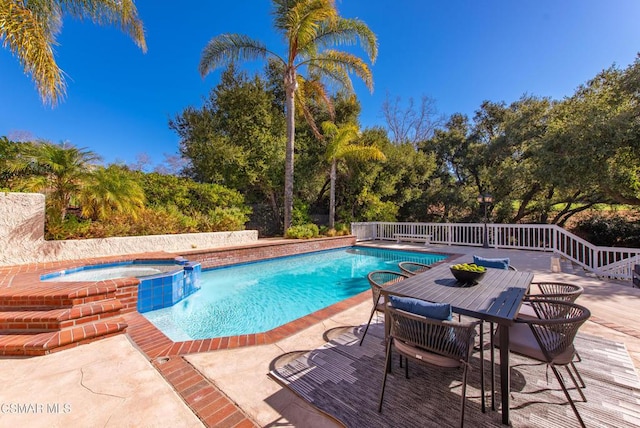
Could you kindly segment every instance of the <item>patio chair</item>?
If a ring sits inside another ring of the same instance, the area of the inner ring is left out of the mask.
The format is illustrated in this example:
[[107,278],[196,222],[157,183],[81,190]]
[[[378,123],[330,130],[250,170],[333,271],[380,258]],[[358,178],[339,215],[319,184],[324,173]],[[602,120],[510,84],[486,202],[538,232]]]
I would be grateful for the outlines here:
[[583,293],[584,289],[580,285],[560,282],[532,282],[531,285],[536,287],[540,291],[537,293],[528,293],[528,297],[533,298],[538,298],[558,300],[570,302],[574,302]]
[[[405,357],[405,377],[408,378],[409,361],[414,360],[432,367],[451,369],[463,369],[461,398],[460,427],[464,426],[464,420],[466,400],[467,375],[470,367],[470,359],[476,334],[476,328],[480,322],[461,322],[446,320],[439,320],[393,308],[393,303],[387,309],[390,325],[390,332],[386,350],[385,369],[380,396],[378,412],[382,411],[387,375],[391,370],[391,360],[392,350],[396,350],[400,355]],[[433,399],[443,399],[440,395]],[[481,391],[484,397],[484,384]]]
[[431,269],[431,266],[426,264],[415,262],[404,261],[399,263],[398,262],[398,266],[402,272],[412,276],[425,271]]
[[590,316],[590,310],[574,303],[550,299],[548,300],[536,298],[529,302],[540,318],[524,319],[516,319],[516,323],[510,328],[509,344],[511,352],[545,363],[551,368],[576,416],[581,426],[586,427],[572,398],[558,370],[558,366],[564,366],[581,398],[586,403],[586,398],[569,367],[575,368],[573,361],[576,352],[573,343],[575,337],[580,327]]
[[[538,293],[528,293],[526,296],[527,300],[539,298],[570,302],[575,302],[579,296],[583,293],[584,289],[580,285],[560,282],[534,282],[530,285],[537,287]],[[521,307],[518,314],[518,318],[539,318],[531,305],[525,302]],[[583,388],[586,386],[579,372],[576,369],[576,374]],[[579,353],[576,350],[576,361],[582,361]]]
[[379,312],[384,313],[385,307],[384,297],[381,295],[381,291],[384,287],[392,284],[409,277],[407,274],[394,271],[382,270],[370,272],[367,277],[371,288],[372,293],[373,305],[369,319],[366,327],[360,342],[361,346],[366,335],[372,319],[375,312]]
[[583,293],[584,288],[576,284],[557,282],[533,282],[531,285],[536,288],[538,292],[534,293],[529,292],[526,296],[526,301],[521,307],[518,314],[518,318],[540,318],[539,314],[536,313],[533,308],[528,302],[535,299],[539,299],[563,301],[573,303]]

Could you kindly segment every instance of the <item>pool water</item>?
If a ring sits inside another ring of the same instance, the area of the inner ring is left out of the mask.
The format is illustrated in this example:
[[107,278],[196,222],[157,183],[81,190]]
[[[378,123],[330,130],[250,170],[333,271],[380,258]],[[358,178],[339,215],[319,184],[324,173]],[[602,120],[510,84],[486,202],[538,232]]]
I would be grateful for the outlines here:
[[120,278],[131,277],[135,277],[140,278],[183,269],[185,267],[176,263],[158,264],[137,263],[129,262],[121,262],[103,267],[99,265],[85,266],[80,268],[57,272],[41,276],[41,280],[55,282],[92,281],[97,281]]
[[366,277],[369,272],[383,269],[399,271],[397,265],[399,261],[414,261],[429,264],[445,259],[445,255],[354,247],[332,250],[293,256],[205,271],[201,275],[201,288],[189,297],[168,308],[147,312],[143,314],[173,341],[180,341],[239,335],[265,332],[357,294],[371,288]]

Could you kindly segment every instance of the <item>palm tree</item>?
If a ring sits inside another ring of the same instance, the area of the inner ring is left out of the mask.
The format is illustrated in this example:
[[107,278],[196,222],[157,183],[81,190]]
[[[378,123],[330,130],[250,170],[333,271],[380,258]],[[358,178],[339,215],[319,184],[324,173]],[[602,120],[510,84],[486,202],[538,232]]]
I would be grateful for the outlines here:
[[327,48],[334,45],[349,45],[360,44],[373,63],[377,55],[377,42],[375,34],[361,20],[340,18],[334,0],[272,0],[274,5],[274,23],[276,30],[284,35],[287,45],[286,55],[281,56],[270,50],[262,43],[247,36],[238,34],[222,34],[211,39],[203,50],[199,67],[200,73],[203,77],[215,69],[240,60],[275,58],[283,67],[283,78],[285,93],[285,108],[287,128],[287,137],[285,163],[284,222],[285,231],[290,227],[293,207],[293,188],[295,125],[295,95],[299,90],[301,73],[305,71],[310,76],[321,76],[330,82],[353,92],[352,84],[349,74],[354,73],[361,78],[371,91],[373,86],[372,74],[367,64],[354,54]]
[[360,145],[356,143],[359,137],[359,131],[357,126],[351,122],[338,127],[334,123],[327,121],[322,124],[324,136],[328,141],[325,158],[331,164],[330,177],[330,203],[329,224],[330,228],[334,228],[335,224],[335,186],[337,170],[337,163],[341,160],[348,158],[354,158],[365,161],[368,160],[385,160],[386,158],[383,152],[378,147]]
[[143,25],[139,18],[133,0],[44,0],[34,1],[0,0],[0,40],[18,59],[26,74],[31,76],[44,103],[54,105],[64,97],[66,87],[62,70],[58,66],[55,60],[52,46],[56,45],[56,37],[62,26],[62,15],[68,14],[75,18],[88,19],[98,24],[115,24],[128,34],[141,49],[146,53],[146,44]]
[[87,178],[80,190],[78,199],[81,207],[83,216],[89,217],[95,220],[105,220],[113,213],[129,214],[135,219],[139,210],[144,207],[145,199],[144,191],[132,175],[122,168],[116,165],[111,165],[106,168],[100,167],[94,170]]
[[83,184],[87,181],[96,162],[100,159],[98,155],[91,151],[85,149],[45,142],[34,145],[29,157],[33,160],[31,169],[36,174],[23,181],[23,186],[26,190],[44,192],[47,196],[47,202],[50,219],[56,222],[61,222],[65,219],[67,211],[73,197],[79,194]]

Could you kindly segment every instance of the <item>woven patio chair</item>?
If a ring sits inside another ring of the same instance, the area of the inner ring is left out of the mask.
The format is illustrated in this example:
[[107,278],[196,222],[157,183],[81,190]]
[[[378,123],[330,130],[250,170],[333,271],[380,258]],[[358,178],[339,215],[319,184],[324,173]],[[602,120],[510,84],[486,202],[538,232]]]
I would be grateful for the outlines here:
[[372,319],[375,312],[379,312],[384,313],[385,309],[385,303],[384,298],[381,294],[381,290],[385,287],[409,277],[407,274],[394,271],[382,270],[370,272],[367,277],[371,288],[372,293],[373,305],[369,319],[366,327],[360,342],[361,346],[366,335]]
[[[576,284],[557,282],[533,282],[531,286],[537,288],[538,293],[529,293],[525,296],[527,301],[522,305],[518,314],[518,318],[540,318],[540,314],[536,313],[534,309],[529,302],[535,299],[540,299],[562,301],[571,303],[576,301],[576,300],[584,291],[583,287]],[[549,318],[549,316],[544,317]]]
[[585,290],[580,285],[560,282],[532,282],[531,285],[536,287],[540,291],[537,293],[528,293],[528,296],[532,298],[538,298],[558,300],[570,302],[574,302]]
[[576,352],[573,343],[575,337],[580,327],[590,316],[590,311],[586,308],[577,304],[563,301],[540,299],[536,298],[529,302],[536,313],[540,314],[541,318],[525,319],[516,319],[516,323],[510,328],[509,337],[510,351],[544,363],[552,370],[573,410],[581,426],[586,427],[572,398],[558,370],[558,366],[564,366],[581,398],[586,403],[586,398],[569,367],[575,368],[573,361]]
[[398,263],[398,266],[402,272],[412,276],[425,271],[431,269],[431,266],[429,265],[416,262],[403,261],[403,262]]
[[[526,296],[527,300],[537,299],[538,298],[547,299],[570,302],[575,302],[584,291],[582,286],[575,284],[559,282],[533,282],[531,285],[537,288],[537,293],[528,293]],[[518,318],[540,318],[531,305],[525,302],[521,307],[518,314]],[[576,374],[583,388],[586,386],[580,373],[576,369]],[[576,361],[582,361],[579,353],[576,351]]]
[[[461,399],[460,426],[464,427],[464,420],[466,400],[467,375],[470,367],[470,357],[472,353],[476,332],[479,321],[471,322],[462,322],[433,319],[400,310],[389,306],[386,311],[389,316],[390,330],[389,339],[387,343],[384,375],[381,389],[378,412],[382,410],[387,374],[391,372],[391,362],[392,350],[397,351],[400,355],[405,357],[405,377],[408,379],[409,361],[414,360],[432,367],[451,369],[463,369]],[[443,398],[438,395],[433,398],[439,400]],[[481,392],[484,397],[484,384]]]

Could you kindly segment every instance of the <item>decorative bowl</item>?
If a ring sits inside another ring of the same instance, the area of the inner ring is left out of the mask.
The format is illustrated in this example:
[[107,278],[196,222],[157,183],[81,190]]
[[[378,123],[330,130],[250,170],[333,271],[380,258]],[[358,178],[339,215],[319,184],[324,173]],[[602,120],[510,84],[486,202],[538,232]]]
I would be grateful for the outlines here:
[[475,271],[456,269],[450,267],[451,272],[458,282],[464,284],[473,285],[477,284],[480,279],[486,274],[486,270],[481,272]]

